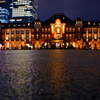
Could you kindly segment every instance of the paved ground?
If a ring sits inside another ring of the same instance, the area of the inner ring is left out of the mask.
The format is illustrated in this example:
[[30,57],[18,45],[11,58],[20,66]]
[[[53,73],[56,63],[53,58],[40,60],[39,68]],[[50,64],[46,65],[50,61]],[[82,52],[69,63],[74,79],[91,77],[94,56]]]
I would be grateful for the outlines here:
[[5,51],[0,51],[0,100],[100,100],[100,51],[91,51],[85,50],[87,51],[69,50],[24,50],[16,50],[7,50]]

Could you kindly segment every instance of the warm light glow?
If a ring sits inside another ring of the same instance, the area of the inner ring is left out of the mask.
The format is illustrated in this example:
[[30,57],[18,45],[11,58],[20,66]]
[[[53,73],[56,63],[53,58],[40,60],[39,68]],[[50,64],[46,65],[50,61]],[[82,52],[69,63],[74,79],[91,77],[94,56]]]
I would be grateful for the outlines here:
[[60,33],[60,28],[57,28],[57,33]]

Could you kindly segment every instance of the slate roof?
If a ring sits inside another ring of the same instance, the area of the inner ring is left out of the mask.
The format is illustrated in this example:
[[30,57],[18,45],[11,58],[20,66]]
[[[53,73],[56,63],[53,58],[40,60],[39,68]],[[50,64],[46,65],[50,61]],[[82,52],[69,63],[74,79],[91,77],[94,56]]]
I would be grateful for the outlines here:
[[55,14],[51,17],[42,23],[44,24],[48,24],[49,25],[51,23],[55,23],[56,18],[57,19],[60,19],[62,23],[73,24],[75,24],[75,22],[67,17],[62,13],[57,13],[59,14]]
[[[94,26],[100,26],[100,21],[83,21],[83,26],[91,26],[89,27]],[[87,23],[90,22],[90,25]]]

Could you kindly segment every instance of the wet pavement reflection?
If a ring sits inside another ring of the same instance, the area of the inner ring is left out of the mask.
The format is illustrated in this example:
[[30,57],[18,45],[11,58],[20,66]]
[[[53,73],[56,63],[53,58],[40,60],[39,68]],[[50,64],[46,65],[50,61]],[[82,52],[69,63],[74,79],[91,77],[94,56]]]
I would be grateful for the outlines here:
[[0,51],[0,100],[100,100],[100,51],[91,51],[65,50],[18,50],[8,50],[4,51]]

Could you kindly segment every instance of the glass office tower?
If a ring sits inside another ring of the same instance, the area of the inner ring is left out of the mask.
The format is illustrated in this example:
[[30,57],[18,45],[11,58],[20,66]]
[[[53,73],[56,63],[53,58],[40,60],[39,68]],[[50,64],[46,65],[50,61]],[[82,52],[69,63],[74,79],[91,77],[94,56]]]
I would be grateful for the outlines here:
[[10,22],[31,22],[37,19],[37,0],[12,0],[12,3],[10,5],[10,9],[11,17]]
[[0,19],[1,23],[8,23],[9,21],[10,16],[9,9],[9,5],[7,1],[8,0],[0,0]]

